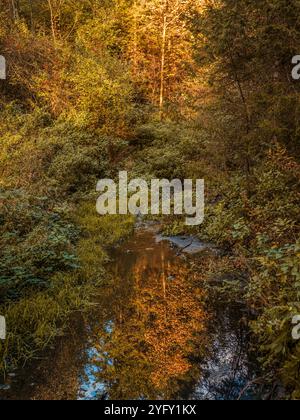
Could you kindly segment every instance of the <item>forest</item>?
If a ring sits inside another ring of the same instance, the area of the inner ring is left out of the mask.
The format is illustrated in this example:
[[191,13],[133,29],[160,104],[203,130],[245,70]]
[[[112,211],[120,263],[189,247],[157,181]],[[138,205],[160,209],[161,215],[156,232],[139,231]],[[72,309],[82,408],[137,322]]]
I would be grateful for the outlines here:
[[293,317],[300,315],[300,82],[293,77],[293,57],[300,54],[300,1],[293,0],[0,0],[0,55],[6,59],[6,79],[0,80],[0,314],[6,317],[8,339],[0,341],[0,370],[2,374],[25,366],[35,360],[65,334],[75,313],[87,314],[91,309],[96,291],[101,295],[101,288],[106,279],[107,249],[132,235],[135,221],[132,216],[99,216],[96,211],[96,184],[101,179],[118,179],[119,171],[127,171],[132,179],[205,179],[205,222],[198,226],[186,226],[184,216],[162,217],[163,231],[169,235],[190,235],[212,243],[222,251],[206,260],[198,269],[208,292],[225,302],[238,302],[243,305],[252,348],[261,369],[259,381],[282,390],[278,398],[300,400],[300,341],[292,338]]

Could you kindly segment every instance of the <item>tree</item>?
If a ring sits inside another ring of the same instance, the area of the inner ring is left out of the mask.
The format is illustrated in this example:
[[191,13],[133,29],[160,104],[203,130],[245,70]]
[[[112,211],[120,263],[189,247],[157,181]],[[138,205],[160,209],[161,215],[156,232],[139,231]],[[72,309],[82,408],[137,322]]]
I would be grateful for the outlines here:
[[125,54],[132,63],[134,79],[148,99],[158,108],[160,120],[165,113],[172,111],[172,104],[183,104],[188,91],[188,82],[196,75],[196,69],[191,52],[192,36],[187,23],[188,14],[194,9],[198,10],[201,3],[188,0],[153,0],[145,2],[140,0],[136,0],[128,12],[128,37]]

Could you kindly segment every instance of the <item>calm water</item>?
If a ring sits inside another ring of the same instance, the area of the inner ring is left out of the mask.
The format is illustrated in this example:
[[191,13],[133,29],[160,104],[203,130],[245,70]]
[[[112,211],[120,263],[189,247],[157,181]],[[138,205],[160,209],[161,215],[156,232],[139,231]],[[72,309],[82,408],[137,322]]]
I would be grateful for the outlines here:
[[203,289],[201,276],[193,267],[194,258],[205,258],[208,246],[191,238],[164,238],[158,234],[158,229],[155,225],[138,227],[133,238],[113,251],[110,274],[95,300],[97,304],[91,320],[78,319],[74,321],[67,338],[62,338],[49,355],[23,372],[8,376],[0,395],[4,399],[177,399],[254,399],[258,391],[246,385],[255,378],[255,367],[250,360],[247,342],[247,331],[240,321],[243,315],[240,308],[229,308],[225,305],[210,302]]

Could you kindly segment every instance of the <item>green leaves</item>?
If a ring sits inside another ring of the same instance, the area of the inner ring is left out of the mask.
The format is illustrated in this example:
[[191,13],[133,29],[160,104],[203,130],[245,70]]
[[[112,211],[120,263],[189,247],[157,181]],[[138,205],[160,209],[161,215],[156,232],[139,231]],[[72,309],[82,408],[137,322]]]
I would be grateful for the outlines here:
[[1,299],[16,299],[31,289],[42,289],[51,285],[51,276],[59,271],[73,270],[78,268],[78,260],[74,253],[74,245],[79,233],[71,222],[66,222],[61,215],[48,209],[49,201],[44,198],[33,198],[20,192],[6,191],[2,196],[2,205],[0,212],[2,219],[2,224],[0,228],[1,237],[0,266],[0,281]]

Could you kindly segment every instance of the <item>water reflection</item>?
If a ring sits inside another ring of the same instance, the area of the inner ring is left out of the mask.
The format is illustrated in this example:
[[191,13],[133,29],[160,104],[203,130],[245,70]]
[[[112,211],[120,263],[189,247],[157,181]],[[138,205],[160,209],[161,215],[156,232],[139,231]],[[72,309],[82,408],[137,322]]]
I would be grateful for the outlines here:
[[262,393],[255,381],[258,373],[256,360],[250,352],[249,331],[247,326],[241,317],[244,308],[238,305],[233,306],[229,306],[219,301],[217,308],[215,305],[214,318],[213,316],[214,325],[209,328],[211,340],[211,349],[210,356],[202,364],[202,374],[198,384],[195,388],[192,398],[198,400],[238,400],[236,399],[248,400],[259,399]]
[[91,346],[88,352],[89,362],[86,366],[80,392],[80,398],[89,399],[99,398],[118,399],[162,399],[179,398],[187,383],[196,383],[200,375],[200,363],[195,363],[201,359],[207,346],[206,324],[208,317],[203,307],[204,295],[199,286],[199,279],[195,280],[195,274],[190,268],[188,263],[179,258],[165,241],[157,242],[154,230],[139,230],[132,241],[114,252],[113,274],[101,294],[99,305],[102,314],[97,317],[97,326],[93,333]]
[[[48,351],[23,371],[9,375],[0,387],[0,399],[68,400],[81,399],[92,400],[99,399],[226,399],[262,399],[265,389],[256,386],[257,368],[249,350],[248,329],[244,319],[244,308],[234,304],[227,305],[212,296],[205,296],[203,291],[202,274],[206,265],[197,264],[209,257],[202,243],[193,242],[193,252],[201,250],[200,256],[190,255],[187,246],[191,241],[186,238],[168,239],[156,234],[156,228],[148,227],[136,231],[133,238],[114,252],[111,264],[111,274],[100,288],[95,300],[98,304],[92,314],[85,318],[77,314],[65,336],[58,339],[53,351]],[[170,243],[181,248],[181,252],[173,248]]]

